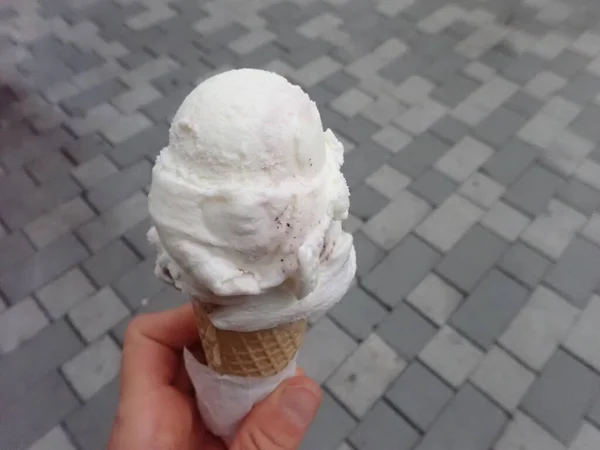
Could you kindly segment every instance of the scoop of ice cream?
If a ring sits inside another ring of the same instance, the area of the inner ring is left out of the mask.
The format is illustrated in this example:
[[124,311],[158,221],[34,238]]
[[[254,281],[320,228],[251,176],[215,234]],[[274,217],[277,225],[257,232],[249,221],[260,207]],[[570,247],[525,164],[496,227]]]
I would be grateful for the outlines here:
[[175,115],[170,132],[169,145],[161,151],[154,166],[149,201],[149,211],[154,226],[148,236],[158,249],[157,274],[190,295],[202,295],[209,291],[219,296],[222,302],[237,302],[234,296],[255,295],[287,283],[301,299],[316,286],[322,256],[340,234],[339,221],[348,216],[349,192],[340,170],[343,159],[343,147],[330,130],[324,131],[318,110],[307,94],[281,76],[261,70],[241,69],[223,73],[208,79],[190,93]]

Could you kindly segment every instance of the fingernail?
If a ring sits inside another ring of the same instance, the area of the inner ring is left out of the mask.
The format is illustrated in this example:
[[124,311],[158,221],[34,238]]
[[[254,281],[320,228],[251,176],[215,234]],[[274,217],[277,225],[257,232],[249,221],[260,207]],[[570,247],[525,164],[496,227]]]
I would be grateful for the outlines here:
[[291,385],[285,387],[280,399],[280,406],[282,413],[286,415],[297,426],[305,428],[310,424],[319,405],[319,398],[316,392],[308,386],[302,385]]

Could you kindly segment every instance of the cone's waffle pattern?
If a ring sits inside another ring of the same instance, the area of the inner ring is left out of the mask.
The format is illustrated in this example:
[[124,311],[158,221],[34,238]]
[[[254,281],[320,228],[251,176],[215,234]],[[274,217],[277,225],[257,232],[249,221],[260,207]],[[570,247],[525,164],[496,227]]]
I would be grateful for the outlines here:
[[218,373],[246,377],[265,377],[272,376],[280,372],[292,361],[300,346],[306,330],[306,320],[302,320],[288,324],[284,324],[271,329],[248,332],[241,332],[216,329],[207,315],[216,307],[192,299],[197,319],[200,337],[205,355],[207,365]]

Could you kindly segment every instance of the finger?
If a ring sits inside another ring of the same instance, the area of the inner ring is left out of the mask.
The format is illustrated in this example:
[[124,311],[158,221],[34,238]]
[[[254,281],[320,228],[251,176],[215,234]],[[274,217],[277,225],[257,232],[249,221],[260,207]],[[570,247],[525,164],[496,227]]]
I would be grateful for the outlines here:
[[299,446],[306,431],[314,418],[321,401],[321,392],[319,386],[307,377],[298,376],[285,381],[268,397],[253,409],[243,423],[233,442],[231,450],[294,450]]
[[144,390],[173,383],[178,371],[182,349],[198,340],[198,336],[192,305],[186,305],[174,310],[139,316],[132,320],[127,330],[123,350],[123,357],[121,375],[121,393]]

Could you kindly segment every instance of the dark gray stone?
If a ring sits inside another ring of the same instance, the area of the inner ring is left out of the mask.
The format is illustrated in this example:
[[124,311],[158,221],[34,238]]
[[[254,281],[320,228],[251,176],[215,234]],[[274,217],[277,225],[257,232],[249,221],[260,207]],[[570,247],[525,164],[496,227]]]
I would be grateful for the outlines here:
[[60,102],[63,109],[70,115],[76,117],[84,116],[89,110],[109,100],[124,91],[125,87],[122,82],[117,79],[112,79],[66,99]]
[[517,132],[526,122],[527,118],[508,108],[500,107],[494,111],[482,122],[475,128],[475,135],[496,148],[501,148],[506,141],[517,133]]
[[418,432],[390,407],[384,401],[378,401],[373,407],[363,418],[360,423],[350,435],[349,441],[359,450],[379,450],[384,448],[402,450],[409,450],[416,443],[420,436]]
[[393,311],[380,325],[377,329],[377,334],[382,338],[395,350],[404,357],[410,360],[414,358],[436,334],[437,328],[406,303],[402,302]]
[[584,214],[589,216],[600,207],[600,192],[575,179],[571,179],[558,193],[558,198],[564,201]]
[[34,160],[26,166],[27,170],[38,183],[43,184],[58,176],[68,173],[73,167],[72,163],[60,152],[52,152],[43,157],[38,158]]
[[33,255],[34,249],[22,232],[15,232],[0,239],[0,274],[14,269],[24,262]]
[[600,395],[597,395],[587,415],[588,419],[593,422],[596,426],[600,427]]
[[157,124],[138,133],[108,152],[107,155],[121,167],[125,167],[133,163],[146,156],[150,158],[154,159],[158,154],[168,143],[169,129],[166,124]]
[[558,350],[545,367],[542,373],[530,388],[521,405],[523,410],[565,444],[570,443],[580,428],[582,418],[591,406],[595,396],[600,388],[600,376],[567,353],[562,350]]
[[498,265],[499,268],[531,288],[534,288],[540,281],[550,265],[550,261],[545,257],[521,242],[516,242],[503,256]]
[[348,185],[351,189],[361,183],[367,177],[379,169],[389,156],[389,152],[382,148],[376,144],[364,144],[354,149],[346,155],[342,170]]
[[121,298],[125,300],[132,310],[138,310],[142,305],[142,300],[147,299],[164,289],[164,283],[157,278],[154,273],[155,260],[149,259],[137,265],[137,266],[130,272],[118,279],[114,284],[115,289]]
[[387,305],[392,306],[396,305],[418,285],[438,262],[441,255],[424,242],[413,235],[408,235],[372,272],[363,278],[363,286],[372,293],[380,300]]
[[583,309],[589,301],[590,295],[598,282],[600,278],[600,249],[594,244],[581,237],[576,237],[570,243],[560,258],[547,273],[545,280],[548,284],[564,295],[570,301],[576,306]]
[[431,169],[422,175],[409,186],[409,189],[436,207],[445,201],[457,188],[456,183],[450,178],[434,169]]
[[571,124],[572,130],[585,138],[594,142],[600,141],[600,128],[597,123],[600,123],[600,106],[592,104],[584,108],[584,109]]
[[386,253],[363,234],[362,230],[354,234],[354,246],[356,251],[357,261],[357,269],[356,273],[360,277],[367,275],[373,268],[377,264],[382,260]]
[[489,158],[483,166],[483,170],[498,182],[506,186],[510,186],[523,172],[529,166],[530,166],[539,155],[539,150],[517,138],[512,139],[497,152]]
[[489,449],[501,433],[507,421],[506,417],[502,410],[495,405],[469,383],[466,383],[434,422],[432,426],[423,439],[413,450],[480,450]]
[[565,50],[555,57],[551,62],[549,67],[553,72],[562,77],[568,79],[576,75],[582,69],[589,64],[590,58],[579,54],[569,50]]
[[324,88],[330,91],[335,94],[339,95],[345,92],[355,86],[358,82],[353,76],[342,71],[338,71],[321,82]]
[[189,87],[185,86],[172,92],[168,95],[160,98],[142,108],[143,113],[156,123],[161,122],[170,123],[176,111],[190,91]]
[[114,147],[98,133],[92,133],[82,137],[79,139],[70,143],[65,149],[68,155],[75,160],[77,164],[81,164],[91,159],[99,154],[109,152]]
[[387,313],[386,309],[363,290],[359,287],[355,286],[345,295],[343,299],[330,310],[329,314],[334,321],[355,338],[359,340],[363,340],[369,336],[374,328],[381,322]]
[[57,239],[41,250],[19,267],[0,276],[0,288],[9,302],[13,304],[30,294],[87,257],[88,252],[72,235],[68,234]]
[[138,259],[134,252],[125,245],[122,240],[116,240],[100,250],[83,263],[82,267],[89,276],[97,285],[101,286],[109,284],[119,276],[131,269],[137,264]]
[[365,221],[369,219],[382,209],[389,201],[389,199],[365,184],[360,184],[352,189],[350,193],[352,200],[350,204],[350,212],[356,217]]
[[525,171],[504,196],[505,200],[522,211],[532,216],[536,216],[546,210],[548,203],[555,194],[563,185],[565,181],[560,177],[554,173],[538,165],[533,165]]
[[451,318],[450,324],[458,331],[485,350],[489,350],[496,340],[505,330],[524,305],[529,295],[529,291],[519,284],[497,270],[492,270],[475,288]]
[[334,449],[343,441],[346,436],[355,426],[356,422],[352,416],[344,409],[326,392],[323,395],[323,400],[315,418],[303,439],[303,440],[298,450],[312,450],[320,448],[327,449]]
[[432,126],[430,130],[432,134],[438,137],[452,145],[457,143],[469,133],[469,127],[465,124],[454,118],[448,115],[446,115]]
[[137,225],[129,230],[124,235],[125,239],[142,258],[153,257],[156,253],[154,248],[150,244],[147,238],[147,234],[150,227],[150,219],[145,219]]
[[547,63],[546,61],[539,57],[526,52],[520,56],[511,64],[502,70],[502,74],[508,79],[521,85],[524,85],[540,72],[542,71]]
[[371,141],[371,137],[381,128],[379,126],[374,124],[369,120],[361,116],[356,116],[351,119],[340,124],[336,128],[341,134],[357,144],[364,144],[370,147],[378,145]]
[[424,133],[413,139],[404,149],[389,160],[389,164],[401,172],[415,179],[417,178],[428,169],[441,157],[449,150],[450,145],[442,141],[429,133]]
[[400,411],[413,423],[423,431],[428,429],[445,406],[453,397],[454,391],[419,361],[414,361],[391,386],[386,393],[386,396],[395,407]]
[[514,111],[522,115],[522,116],[529,117],[534,115],[540,110],[544,103],[540,100],[521,90],[514,94],[511,98],[506,101],[504,105],[505,107]]
[[444,82],[441,86],[434,90],[431,95],[435,99],[440,101],[451,108],[455,107],[464,100],[475,90],[479,87],[479,83],[469,79],[459,74],[455,74]]
[[508,245],[503,239],[479,225],[475,225],[466,233],[442,260],[436,269],[438,273],[464,292],[470,292],[485,274],[504,253]]
[[583,105],[588,103],[600,93],[600,78],[586,72],[581,72],[570,79],[567,84],[559,93],[564,98],[578,104]]

